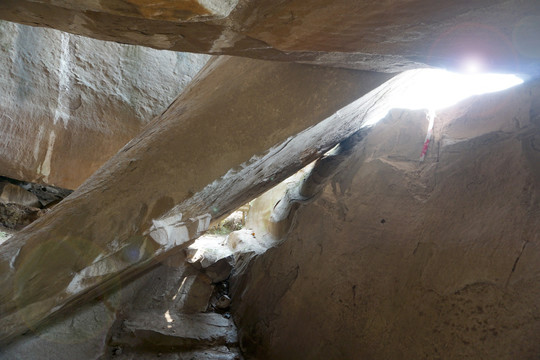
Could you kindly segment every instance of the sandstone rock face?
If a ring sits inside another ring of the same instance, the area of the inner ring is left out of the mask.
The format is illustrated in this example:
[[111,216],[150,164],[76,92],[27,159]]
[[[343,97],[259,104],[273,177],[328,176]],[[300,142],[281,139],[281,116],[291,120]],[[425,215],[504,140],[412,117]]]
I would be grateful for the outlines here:
[[0,100],[0,131],[2,138],[0,145],[0,175],[27,181],[46,183],[72,189],[77,187],[100,166],[137,134],[144,125],[161,112],[173,101],[207,60],[208,56],[170,52],[94,40],[47,29],[19,25],[1,21],[0,26],[0,86],[2,93]]
[[159,1],[122,0],[106,1],[16,0],[4,0],[0,5],[0,18],[12,21],[55,28],[69,32],[97,38],[172,50],[244,56],[255,58],[306,62],[367,70],[397,72],[427,64],[458,69],[471,57],[483,62],[486,71],[520,72],[540,76],[540,58],[538,34],[540,30],[540,3],[535,0],[458,0],[450,2],[436,2],[429,0],[392,0],[376,2],[364,0],[291,0],[243,0],[213,1],[207,0]]
[[[209,63],[176,101],[79,188],[46,215],[0,246],[0,286],[7,291],[0,293],[0,342],[39,324],[50,315],[101,294],[121,278],[131,278],[149,270],[157,261],[186,246],[208,228],[210,220],[225,215],[313,160],[362,126],[367,108],[375,107],[383,91],[373,90],[388,79],[390,75],[304,65],[223,57]],[[346,116],[339,111],[352,102],[356,104]],[[362,101],[369,91],[368,101]]]
[[166,0],[155,3],[139,0],[112,0],[101,3],[90,0],[83,0],[76,3],[65,0],[30,0],[31,2],[40,3],[63,8],[72,8],[82,11],[102,12],[108,14],[147,19],[152,20],[162,20],[179,22],[199,20],[201,19],[205,20],[227,16],[239,1],[237,0]]
[[255,259],[233,287],[233,310],[240,332],[240,343],[252,359],[480,359],[534,359],[540,352],[538,337],[540,329],[539,295],[540,229],[540,82],[469,100],[437,114],[434,137],[424,162],[418,162],[428,123],[424,113],[396,110],[371,131],[316,201],[298,210],[295,226],[285,242]]
[[37,196],[19,186],[9,183],[5,182],[0,184],[0,202],[7,203],[14,203],[30,207],[41,207],[39,199]]

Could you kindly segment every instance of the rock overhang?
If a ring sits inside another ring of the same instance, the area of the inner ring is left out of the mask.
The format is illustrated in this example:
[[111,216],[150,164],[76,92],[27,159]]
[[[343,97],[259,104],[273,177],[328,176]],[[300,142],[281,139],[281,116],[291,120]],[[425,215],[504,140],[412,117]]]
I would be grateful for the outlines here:
[[[505,0],[490,1],[480,0],[445,3],[413,0],[380,2],[341,0],[329,3],[323,0],[295,1],[252,0],[226,1],[194,0],[177,2],[167,1],[142,2],[138,0],[117,0],[110,2],[81,1],[74,3],[61,0],[5,0],[0,5],[0,17],[6,20],[54,28],[91,37],[170,50],[242,56],[270,60],[304,62],[318,65],[343,67],[371,71],[398,72],[423,66],[433,66],[463,71],[463,62],[472,56],[481,59],[485,71],[526,74],[532,77],[540,76],[540,44],[537,36],[540,20],[540,3],[534,0],[519,1]],[[192,9],[190,15],[175,14],[174,7]],[[124,5],[115,8],[116,3]]]

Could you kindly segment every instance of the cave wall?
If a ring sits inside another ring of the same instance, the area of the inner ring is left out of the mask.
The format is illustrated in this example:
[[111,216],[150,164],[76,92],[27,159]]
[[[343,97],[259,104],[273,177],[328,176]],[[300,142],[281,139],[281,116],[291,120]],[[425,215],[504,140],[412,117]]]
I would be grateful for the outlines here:
[[0,131],[2,138],[0,145],[0,175],[27,181],[38,182],[74,189],[139,132],[153,117],[162,113],[181,92],[207,61],[208,56],[156,50],[142,47],[95,40],[48,29],[38,28],[0,21],[0,86],[2,93],[0,100]]
[[437,114],[433,139],[424,163],[418,162],[428,122],[423,111],[394,110],[371,131],[316,201],[299,209],[293,229],[285,242],[256,258],[245,272],[234,279],[233,310],[240,332],[240,343],[248,358],[273,359],[536,359],[540,351],[540,271],[540,216],[540,85],[539,81],[502,92],[473,98]]

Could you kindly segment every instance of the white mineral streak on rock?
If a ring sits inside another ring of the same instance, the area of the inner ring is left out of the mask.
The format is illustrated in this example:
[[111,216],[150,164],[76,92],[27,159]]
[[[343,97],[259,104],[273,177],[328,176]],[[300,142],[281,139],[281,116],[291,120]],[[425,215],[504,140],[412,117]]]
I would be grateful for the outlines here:
[[209,227],[211,219],[211,215],[208,213],[197,217],[196,219],[198,220],[198,225],[197,232],[200,233],[201,233],[207,230]]
[[100,261],[104,258],[103,253],[102,253],[98,255],[94,260],[92,264],[94,264]]
[[[186,221],[182,221],[182,213],[177,213],[165,218],[151,221],[153,224],[148,232],[151,238],[163,246],[162,251],[168,250],[172,248],[183,244],[197,236],[208,229],[211,218],[210,214],[201,215],[194,218],[190,218]],[[197,234],[190,234],[187,225],[197,222]]]
[[14,256],[13,255],[9,264],[10,268],[14,270],[15,270],[15,269],[14,265],[17,258],[21,250],[20,247],[16,252]]
[[112,252],[116,252],[120,247],[119,241],[118,237],[115,237],[107,246],[110,251]]
[[146,251],[147,243],[148,245],[147,238],[144,238],[140,247],[138,251],[139,256],[138,257],[137,261],[140,261],[143,257]]
[[58,89],[57,106],[55,112],[53,121],[55,126],[60,119],[63,121],[64,128],[66,128],[70,117],[69,100],[69,95],[71,91],[71,81],[70,72],[71,74],[70,65],[72,61],[69,46],[69,42],[70,38],[69,34],[61,32],[61,52],[58,75],[59,77]]
[[49,135],[49,139],[47,151],[45,158],[42,164],[39,168],[38,170],[45,178],[44,177],[45,182],[48,182],[48,178],[50,174],[51,170],[51,161],[52,155],[55,139],[55,134],[53,130]]
[[112,257],[103,258],[103,254],[99,254],[96,258],[91,265],[83,269],[79,272],[73,276],[72,280],[68,286],[65,291],[71,294],[75,294],[81,292],[88,286],[83,283],[92,278],[97,277],[101,277],[116,272],[119,267],[116,260]]
[[[211,218],[211,214],[206,214],[189,219],[188,221],[182,222],[182,214],[178,213],[163,219],[154,220],[151,228],[149,234],[156,242],[163,246],[162,251],[167,250],[171,248],[182,244],[190,240],[190,235],[186,224],[190,222],[193,223],[197,222],[197,235],[201,232],[206,231],[209,226]],[[70,294],[75,294],[80,292],[89,285],[84,283],[94,278],[108,275],[117,271],[120,267],[115,258],[110,256],[106,257],[103,254],[99,254],[90,265],[74,275],[66,290]],[[147,244],[145,240],[140,247],[139,258],[135,261],[140,261],[143,255]],[[14,256],[12,263],[16,257]]]
[[195,282],[197,278],[197,276],[188,276],[184,278],[177,292],[174,297],[175,299],[178,298],[178,300],[176,300],[176,304],[177,308],[182,309],[187,300],[189,295],[189,291]]
[[[43,163],[47,149],[47,140],[52,129],[55,133],[54,163],[67,162],[71,166],[52,167],[47,181],[58,186],[74,189],[139,132],[141,128],[153,118],[163,112],[183,90],[208,59],[207,55],[180,53],[121,44],[82,37],[50,29],[21,25],[0,20],[0,62],[1,66],[0,81],[0,167],[4,176],[35,182],[44,182]],[[168,35],[159,33],[153,41],[169,46]],[[88,19],[81,15],[75,15],[73,21],[74,26],[83,26]]]
[[184,222],[181,222],[182,217],[182,213],[178,213],[166,218],[152,221],[153,224],[149,233],[152,238],[166,249],[172,248],[177,242],[181,243],[189,240],[189,234]]
[[228,29],[224,29],[219,38],[214,41],[210,50],[209,53],[220,53],[223,49],[230,48],[234,47],[235,43],[239,40],[243,38],[243,37],[234,31]]
[[199,4],[203,6],[210,12],[214,14],[219,17],[224,17],[228,16],[231,12],[238,4],[238,0],[198,0]]
[[39,127],[38,133],[37,137],[35,141],[33,155],[34,160],[37,161],[39,157],[40,144],[43,138],[44,130],[44,126],[42,123]]

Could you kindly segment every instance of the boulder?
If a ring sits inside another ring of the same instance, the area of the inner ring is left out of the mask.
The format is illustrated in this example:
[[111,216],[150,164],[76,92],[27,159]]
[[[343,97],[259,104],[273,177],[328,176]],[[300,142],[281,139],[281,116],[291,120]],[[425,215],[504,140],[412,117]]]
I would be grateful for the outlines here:
[[540,208],[540,100],[540,83],[536,81],[500,93],[485,95],[465,101],[449,109],[437,112],[433,139],[423,162],[419,161],[428,123],[424,111],[394,110],[371,130],[315,201],[299,209],[294,226],[284,242],[253,259],[244,273],[231,279],[232,311],[239,329],[240,342],[248,358],[267,359],[293,358],[298,359],[418,359],[422,358],[461,359],[533,359],[540,353],[537,335],[540,328],[538,301],[540,294],[539,250]]
[[12,203],[29,207],[40,208],[41,204],[38,197],[34,194],[30,192],[19,186],[9,183],[0,183],[0,201],[6,204]]

